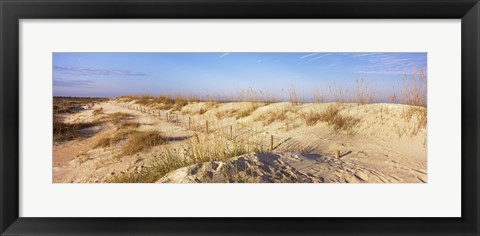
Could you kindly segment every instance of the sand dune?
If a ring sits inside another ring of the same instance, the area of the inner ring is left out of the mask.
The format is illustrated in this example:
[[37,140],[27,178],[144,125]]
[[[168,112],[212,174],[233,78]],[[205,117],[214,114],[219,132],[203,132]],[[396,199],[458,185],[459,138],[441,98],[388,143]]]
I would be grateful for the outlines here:
[[332,156],[315,154],[297,153],[276,152],[272,153],[264,154],[253,153],[232,158],[226,161],[220,161],[201,163],[179,169],[171,172],[156,182],[161,183],[226,183],[230,182],[267,183],[364,183],[389,183],[402,181],[413,182],[418,182],[417,178],[424,178],[425,176],[420,177],[414,173],[402,175],[402,178],[394,175],[391,173],[387,174],[348,160],[339,159]]
[[[122,148],[127,141],[123,140],[106,147],[96,147],[97,143],[103,138],[112,136],[121,131],[120,124],[114,121],[103,122],[97,126],[83,130],[85,138],[56,143],[54,147],[53,168],[54,182],[105,182],[122,175],[133,175],[151,167],[153,161],[162,159],[166,150],[173,150],[177,153],[186,153],[184,158],[188,158],[189,146],[196,143],[222,145],[228,148],[234,147],[239,140],[251,149],[248,153],[220,161],[214,157],[204,157],[212,160],[193,164],[174,169],[152,182],[175,183],[204,182],[266,182],[371,183],[418,183],[427,182],[427,138],[426,127],[420,125],[421,117],[409,112],[416,109],[426,109],[397,104],[313,103],[292,104],[287,102],[268,103],[235,102],[217,103],[201,102],[193,103],[177,108],[162,109],[162,104],[140,105],[135,101],[118,98],[89,107],[76,113],[61,115],[64,123],[71,123],[96,120],[118,112],[128,114],[122,119],[139,124],[133,129],[138,132],[159,131],[167,138],[166,143],[129,155],[122,154]],[[338,119],[331,123],[315,118],[334,106],[338,111]],[[93,111],[101,108],[103,114],[95,115]]]

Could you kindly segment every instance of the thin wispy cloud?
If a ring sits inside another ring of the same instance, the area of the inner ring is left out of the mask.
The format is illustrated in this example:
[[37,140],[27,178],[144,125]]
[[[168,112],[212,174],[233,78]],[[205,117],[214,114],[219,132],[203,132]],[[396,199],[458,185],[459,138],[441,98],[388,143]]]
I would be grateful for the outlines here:
[[320,53],[310,53],[312,54],[308,54],[300,57],[300,59],[302,59],[317,55]]
[[357,74],[369,74],[386,75],[393,75],[398,74],[400,75],[406,73],[403,71],[377,71],[373,70],[371,71],[356,71]]
[[93,87],[93,85],[95,82],[91,80],[68,80],[58,79],[54,79],[53,82],[53,86],[58,87],[72,87],[76,88],[81,87]]
[[376,56],[384,54],[385,53],[354,53],[350,56],[354,58],[361,57],[367,57]]
[[410,73],[419,68],[420,67],[426,67],[426,62],[425,57],[421,56],[426,54],[422,53],[362,53],[351,55],[351,59],[352,58],[357,61],[362,66],[359,68],[355,68],[355,73],[378,75],[396,75],[406,73],[404,72]]
[[229,55],[231,53],[225,53],[221,55],[220,54],[219,58],[222,58]]
[[76,75],[89,76],[143,76],[147,76],[147,74],[145,73],[126,70],[112,69],[97,69],[89,68],[69,67],[57,66],[53,66],[53,70],[56,72]]
[[312,58],[309,59],[308,62],[314,61],[328,56],[331,54],[329,53],[325,54],[322,54],[318,56],[316,56]]

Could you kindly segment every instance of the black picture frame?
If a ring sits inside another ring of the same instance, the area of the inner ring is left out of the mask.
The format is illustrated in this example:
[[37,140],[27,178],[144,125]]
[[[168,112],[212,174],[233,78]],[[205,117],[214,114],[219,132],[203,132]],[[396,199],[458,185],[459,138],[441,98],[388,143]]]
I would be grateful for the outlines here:
[[[96,0],[0,0],[1,33],[0,126],[0,194],[0,235],[143,235],[147,234],[172,235],[262,235],[266,234],[281,235],[299,234],[306,235],[359,235],[366,234],[391,235],[479,235],[479,155],[478,151],[479,139],[479,110],[480,26],[480,5],[478,0],[265,0]],[[198,19],[203,18],[256,18],[291,19],[295,18],[398,19],[461,19],[461,91],[461,111],[462,163],[461,206],[462,216],[458,218],[198,218],[37,218],[19,217],[19,76],[19,19],[83,19],[95,19],[176,18]]]

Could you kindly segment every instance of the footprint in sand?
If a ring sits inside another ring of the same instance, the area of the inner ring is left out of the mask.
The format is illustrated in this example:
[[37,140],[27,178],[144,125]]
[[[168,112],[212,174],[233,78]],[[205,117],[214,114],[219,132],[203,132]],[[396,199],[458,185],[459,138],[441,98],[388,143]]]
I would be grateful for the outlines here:
[[424,175],[428,174],[426,172],[418,169],[412,168],[412,170],[422,174]]
[[353,176],[347,176],[343,179],[345,179],[345,182],[350,183],[360,183],[360,181],[357,177]]
[[361,170],[357,170],[355,173],[355,176],[360,179],[366,182],[370,181],[369,180],[369,178],[368,174]]
[[421,182],[425,183],[429,182],[427,180],[427,176],[423,174],[416,174],[416,176]]
[[[402,182],[403,180],[402,179],[398,177],[393,175],[390,175],[388,176],[392,183],[393,182]],[[393,181],[394,180],[396,181]]]

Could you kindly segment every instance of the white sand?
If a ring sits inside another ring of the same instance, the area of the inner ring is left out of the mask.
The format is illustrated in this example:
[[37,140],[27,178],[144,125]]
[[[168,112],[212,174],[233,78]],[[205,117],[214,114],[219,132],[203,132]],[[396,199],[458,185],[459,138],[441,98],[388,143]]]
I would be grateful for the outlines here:
[[[96,107],[65,116],[65,122],[91,121],[97,118],[92,113],[94,108],[103,108],[104,113],[122,112],[131,114],[134,121],[141,123],[140,131],[157,130],[177,140],[165,145],[170,148],[180,147],[195,133],[201,136],[205,133],[205,121],[209,121],[209,131],[223,137],[230,137],[230,125],[234,137],[255,137],[255,141],[264,143],[269,146],[271,134],[274,138],[275,154],[286,168],[306,178],[294,179],[290,182],[427,182],[427,157],[426,128],[421,128],[417,134],[411,134],[417,122],[415,117],[407,121],[401,116],[408,106],[396,104],[339,104],[340,114],[354,117],[360,120],[351,131],[334,131],[326,122],[318,122],[314,125],[308,127],[300,114],[312,111],[321,112],[331,105],[327,103],[317,104],[300,104],[293,107],[291,103],[275,103],[259,107],[250,114],[237,120],[235,116],[218,118],[216,114],[236,114],[251,109],[251,103],[222,103],[215,105],[204,103],[189,104],[177,112],[171,111],[170,122],[165,122],[166,112],[150,107],[143,107],[148,110],[153,110],[155,114],[129,109],[133,103],[120,103],[118,99],[96,105]],[[164,150],[164,145],[130,156],[117,157],[123,143],[112,147],[91,149],[100,138],[113,134],[117,128],[112,124],[105,124],[92,131],[92,137],[54,145],[54,182],[100,182],[111,176],[137,171],[146,166]],[[288,110],[286,120],[264,125],[264,119],[273,111],[277,112]],[[179,179],[189,179],[193,182],[198,182],[193,176],[162,182],[188,182]],[[247,158],[262,161],[265,157],[250,153]],[[288,182],[283,176],[279,181],[272,179],[264,182]],[[335,159],[335,151],[340,150],[341,158]],[[195,131],[188,130],[188,120],[190,116],[191,126]],[[198,112],[203,108],[207,111],[202,114]],[[191,166],[184,169],[195,168]]]

